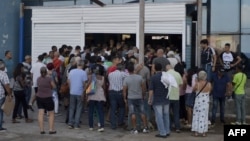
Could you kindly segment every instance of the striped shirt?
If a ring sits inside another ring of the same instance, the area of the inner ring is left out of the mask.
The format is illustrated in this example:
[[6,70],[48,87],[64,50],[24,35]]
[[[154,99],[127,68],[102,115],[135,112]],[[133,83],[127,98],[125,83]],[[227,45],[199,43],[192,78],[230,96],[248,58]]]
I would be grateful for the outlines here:
[[123,81],[126,76],[127,76],[129,75],[125,72],[118,70],[116,70],[112,72],[108,75],[109,83],[109,90],[120,91],[123,89]]
[[0,99],[4,98],[5,96],[5,91],[2,85],[9,84],[10,83],[9,80],[8,76],[6,72],[0,70],[0,84],[1,82],[0,87]]

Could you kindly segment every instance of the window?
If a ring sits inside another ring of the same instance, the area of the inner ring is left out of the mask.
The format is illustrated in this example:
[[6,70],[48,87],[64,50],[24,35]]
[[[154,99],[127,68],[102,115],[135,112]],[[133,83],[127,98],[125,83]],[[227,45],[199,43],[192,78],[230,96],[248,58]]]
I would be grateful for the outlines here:
[[249,16],[250,10],[250,1],[248,0],[242,0],[241,11],[242,12],[241,19],[241,27],[242,33],[250,33],[250,20]]
[[207,34],[207,8],[208,7],[204,6],[202,8],[202,34]]
[[239,14],[240,14],[239,0],[211,0],[211,33],[226,33],[239,32],[239,24],[240,18]]
[[248,54],[249,59],[250,57],[250,47],[249,43],[250,39],[250,35],[242,35],[241,38],[241,52],[244,52],[247,56]]
[[47,1],[43,2],[43,6],[70,6],[74,5],[74,1],[70,0],[68,1]]
[[213,35],[211,36],[210,37],[210,43],[209,43],[211,47],[214,47],[216,49],[217,53],[221,53],[219,52],[223,51],[224,47],[226,43],[230,43],[231,45],[230,50],[235,52],[235,50],[236,52],[238,47],[239,49],[239,36],[237,35]]
[[90,5],[90,0],[76,0],[76,5]]

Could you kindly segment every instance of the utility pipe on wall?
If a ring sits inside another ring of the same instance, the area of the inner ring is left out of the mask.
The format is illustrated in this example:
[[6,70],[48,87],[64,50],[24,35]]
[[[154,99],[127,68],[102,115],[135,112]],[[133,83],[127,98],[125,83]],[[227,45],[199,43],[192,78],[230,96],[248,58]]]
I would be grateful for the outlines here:
[[24,48],[23,42],[24,38],[24,5],[22,2],[20,5],[20,12],[19,27],[19,62],[23,62]]

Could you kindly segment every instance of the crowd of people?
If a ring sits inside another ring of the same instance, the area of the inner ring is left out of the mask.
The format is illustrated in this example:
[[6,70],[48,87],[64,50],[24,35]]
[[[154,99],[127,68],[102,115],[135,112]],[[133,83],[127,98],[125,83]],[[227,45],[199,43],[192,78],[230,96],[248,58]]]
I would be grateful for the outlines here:
[[[115,130],[118,128],[126,126],[133,134],[144,133],[148,133],[154,122],[159,133],[155,137],[166,138],[172,132],[180,133],[183,125],[190,128],[194,136],[207,136],[209,121],[211,121],[212,125],[216,123],[216,116],[218,104],[220,105],[220,122],[225,123],[224,111],[225,107],[225,101],[227,97],[232,97],[232,90],[235,95],[236,121],[231,124],[246,124],[245,115],[245,86],[247,78],[243,72],[240,64],[241,59],[237,54],[230,51],[230,44],[225,44],[225,51],[218,56],[212,47],[208,46],[208,40],[204,39],[201,43],[202,50],[201,55],[201,68],[186,68],[185,62],[181,62],[181,57],[174,48],[164,48],[162,47],[154,48],[149,45],[145,46],[145,52],[144,63],[139,64],[139,50],[135,47],[131,47],[123,43],[119,43],[115,44],[113,40],[110,40],[109,46],[84,47],[83,49],[79,46],[73,47],[66,45],[62,45],[59,49],[55,46],[51,46],[51,51],[39,55],[36,62],[31,64],[31,55],[25,56],[25,61],[13,68],[12,56],[10,51],[6,51],[4,59],[0,61],[0,106],[4,105],[4,100],[14,95],[15,103],[12,119],[12,123],[20,123],[19,119],[23,119],[22,112],[23,111],[25,122],[30,123],[34,121],[28,117],[28,110],[34,111],[33,105],[36,103],[38,108],[38,120],[41,134],[45,134],[43,122],[44,114],[49,114],[49,134],[56,134],[54,123],[55,116],[61,115],[60,111],[66,110],[65,121],[69,129],[80,129],[82,115],[84,111],[88,110],[88,122],[89,130],[95,130],[95,122],[99,124],[97,131],[104,132],[105,121],[109,121],[111,129]],[[0,131],[7,130],[2,126],[3,120],[3,111],[0,109]],[[210,96],[212,96],[212,116],[209,117],[209,104]],[[35,92],[32,96],[32,88]]]

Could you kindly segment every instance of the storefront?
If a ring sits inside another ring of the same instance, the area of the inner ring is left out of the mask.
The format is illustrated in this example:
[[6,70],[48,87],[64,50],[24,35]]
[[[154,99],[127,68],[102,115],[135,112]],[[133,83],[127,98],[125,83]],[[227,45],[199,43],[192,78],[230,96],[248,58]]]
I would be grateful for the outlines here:
[[[36,61],[36,57],[42,52],[50,50],[51,46],[55,45],[59,47],[63,44],[74,46],[79,45],[83,47],[86,45],[86,34],[96,33],[119,34],[135,34],[136,38],[136,46],[139,47],[139,5],[137,2],[136,4],[108,5],[101,7],[95,5],[83,6],[46,7],[34,7],[32,10],[32,53],[33,61]],[[182,39],[182,51],[183,61],[187,60],[190,55],[186,55],[187,46],[190,46],[191,34],[191,21],[187,22],[186,13],[186,3],[151,3],[145,5],[145,34],[166,34],[181,35]]]

